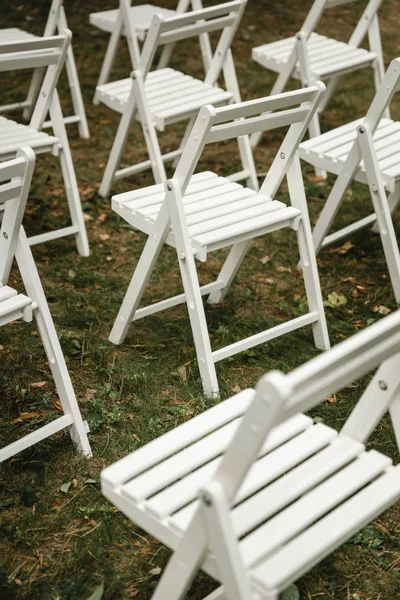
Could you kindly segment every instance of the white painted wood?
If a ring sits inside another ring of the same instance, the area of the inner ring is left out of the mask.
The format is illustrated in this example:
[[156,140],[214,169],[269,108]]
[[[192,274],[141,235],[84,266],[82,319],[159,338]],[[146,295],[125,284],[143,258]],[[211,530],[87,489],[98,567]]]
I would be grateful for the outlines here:
[[[80,452],[89,458],[91,454],[86,427],[82,419],[62,352],[26,235],[21,225],[27,200],[35,162],[35,152],[29,147],[25,146],[17,151],[17,157],[0,165],[0,205],[4,205],[4,211],[0,229],[0,326],[21,319],[29,322],[34,317],[45,350],[64,415],[43,426],[39,427],[35,431],[0,449],[0,463],[14,455],[65,428],[69,427],[72,439]],[[21,294],[7,285],[12,264],[15,257],[27,295]],[[10,183],[17,181],[19,185],[14,186],[14,194],[10,197]]]
[[[263,377],[254,391],[248,390],[212,408],[107,468],[101,475],[103,493],[139,526],[160,539],[174,551],[158,585],[152,600],[182,600],[200,567],[222,585],[208,599],[232,598],[243,600],[267,598],[277,600],[283,590],[400,498],[400,466],[393,467],[391,459],[373,449],[366,451],[364,444],[387,410],[393,414],[398,434],[400,377],[398,366],[400,354],[400,310],[286,375],[274,371]],[[297,412],[323,402],[328,393],[333,393],[381,365],[340,434],[323,424],[312,424],[309,418]],[[210,426],[208,432],[191,435],[192,425],[201,419]],[[224,450],[210,440],[216,435],[229,441]],[[221,417],[215,418],[216,413],[230,415],[230,425]],[[241,402],[241,410],[233,416],[235,401]],[[179,440],[180,450],[176,451],[174,432]]]
[[[279,74],[271,94],[282,92],[291,76],[299,80],[303,86],[309,85],[316,80],[329,81],[327,93],[321,104],[319,112],[323,110],[334,92],[342,76],[360,68],[369,67],[373,68],[375,88],[377,90],[383,78],[383,58],[377,14],[383,0],[369,0],[347,43],[318,34],[315,30],[324,12],[331,7],[346,3],[347,0],[335,2],[328,0],[315,0],[300,30],[296,36],[279,40],[252,49],[252,57],[257,63]],[[318,115],[314,115],[309,131],[311,138],[320,134]],[[251,139],[253,147],[259,143],[261,132],[254,132]],[[360,47],[365,37],[369,37],[369,50]],[[316,174],[324,176],[323,170],[316,169]]]
[[[38,154],[49,152],[59,156],[72,223],[72,227],[66,227],[30,238],[30,244],[40,243],[70,235],[74,235],[79,253],[83,256],[89,256],[89,247],[80,199],[79,191],[57,91],[57,82],[68,55],[72,33],[68,30],[64,30],[62,35],[43,37],[32,36],[22,41],[12,39],[5,42],[0,42],[0,72],[12,70],[34,69],[34,80],[36,73],[40,75],[39,81],[40,93],[36,94],[32,114],[29,125],[20,124],[4,117],[0,117],[0,159],[5,160],[13,158],[20,147],[28,145]],[[48,113],[50,113],[53,135],[46,134],[42,129]]]
[[[188,309],[204,392],[208,396],[217,396],[219,392],[215,368],[215,362],[304,326],[312,324],[316,347],[323,349],[330,347],[310,228],[299,161],[296,153],[298,145],[317,109],[318,101],[324,89],[323,84],[317,83],[313,87],[265,99],[259,99],[218,108],[209,105],[202,107],[189,135],[176,168],[174,177],[163,186],[158,184],[116,196],[112,200],[112,208],[131,225],[150,236],[132,279],[109,338],[113,343],[122,344],[132,321],[185,301]],[[205,262],[209,251],[232,245],[232,249],[210,295],[210,302],[220,301],[227,291],[244,257],[252,239],[270,232],[288,227],[296,231],[310,309],[308,313],[234,343],[227,347],[212,351],[209,338],[202,297],[205,293],[198,281],[195,258]],[[259,192],[235,183],[210,171],[193,174],[205,145],[216,140],[241,137],[256,129],[275,128],[279,126],[284,131],[282,144]],[[183,294],[139,310],[139,303],[164,242],[176,249],[184,290]],[[143,93],[137,95],[137,105],[145,115],[146,108],[142,100],[145,93],[140,72],[137,70],[131,94],[135,97],[135,84]],[[288,180],[290,207],[274,198],[285,175]],[[162,162],[157,163],[157,152],[153,156],[155,178],[161,181],[164,175]],[[157,142],[154,138],[150,146],[154,151]],[[148,129],[146,135],[150,138],[152,131]],[[190,19],[197,22],[192,12]],[[158,77],[163,77],[159,70]]]
[[[156,183],[166,180],[163,164],[166,158],[161,154],[156,131],[163,131],[170,124],[185,120],[189,121],[180,149],[180,153],[190,132],[193,121],[202,106],[208,104],[219,106],[229,104],[233,100],[240,101],[240,94],[230,47],[245,7],[246,0],[235,0],[202,9],[200,0],[195,0],[196,9],[170,17],[164,17],[160,12],[153,16],[140,57],[138,48],[131,50],[132,65],[134,69],[131,78],[99,85],[96,90],[95,99],[122,114],[119,126],[104,173],[99,192],[104,197],[109,194],[113,181],[140,171],[150,166]],[[165,66],[164,53],[170,54],[173,44],[179,40],[190,40],[199,37],[204,59],[207,64],[205,79],[197,79]],[[129,127],[134,118],[141,123],[150,162],[122,169],[118,169],[127,138]],[[242,167],[240,173],[255,190],[258,186],[256,171],[248,137],[238,132],[238,144]],[[121,0],[121,20],[132,42],[137,38],[135,25],[129,15],[129,0]],[[213,55],[209,55],[208,35],[213,32],[220,36]],[[161,61],[164,66],[151,71],[158,47],[162,49]],[[224,79],[226,89],[218,86],[220,74]]]
[[[313,233],[314,244],[317,254],[321,247],[333,243],[362,228],[374,224],[374,231],[380,234],[391,281],[396,300],[400,302],[400,254],[391,216],[397,205],[400,194],[400,123],[387,118],[388,108],[398,88],[400,79],[400,60],[395,58],[391,64],[381,83],[364,119],[353,122],[300,144],[299,156],[316,167],[325,169],[338,176],[321,213]],[[353,180],[367,184],[370,191],[373,210],[372,214],[328,235],[346,192]],[[388,198],[386,192],[391,193]]]
[[[74,122],[78,123],[79,133],[81,137],[86,139],[90,137],[84,105],[75,61],[71,44],[68,49],[65,63],[74,112],[73,117],[64,117],[64,124]],[[46,25],[43,36],[46,37],[53,36],[57,33],[61,34],[68,26],[63,4],[63,0],[52,0]],[[27,121],[31,116],[38,96],[43,78],[43,71],[38,65],[35,69],[26,100],[19,103],[19,107],[24,109],[24,117]],[[41,38],[24,30],[13,28],[7,28],[5,29],[0,29],[0,44],[4,42],[14,41],[35,40]],[[8,112],[8,110],[15,110],[17,106],[13,108],[4,106],[0,106],[0,112]],[[46,61],[43,66],[47,66]],[[51,122],[47,125],[51,127]]]

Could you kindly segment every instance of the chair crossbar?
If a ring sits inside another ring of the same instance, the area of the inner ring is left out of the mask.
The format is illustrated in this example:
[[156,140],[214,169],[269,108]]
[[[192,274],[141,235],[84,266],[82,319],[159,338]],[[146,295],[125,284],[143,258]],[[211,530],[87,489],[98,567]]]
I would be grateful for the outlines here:
[[193,24],[200,20],[216,18],[230,13],[234,11],[237,11],[241,8],[242,4],[241,0],[235,0],[231,2],[226,2],[213,7],[209,7],[191,11],[182,15],[180,15],[164,18],[156,15],[152,19],[156,18],[162,20],[161,30],[162,32]]
[[217,18],[212,21],[208,21],[198,23],[188,26],[178,28],[161,34],[158,41],[158,46],[164,45],[182,40],[191,37],[205,33],[209,33],[233,25],[236,20],[236,15],[230,16],[229,14],[228,16]]
[[238,121],[232,123],[217,125],[211,128],[210,132],[207,137],[206,143],[218,142],[247,134],[274,129],[287,126],[296,123],[304,121],[309,114],[309,108],[304,108],[300,107],[298,108],[289,110],[247,119]]
[[[1,55],[20,50],[33,52],[47,49],[58,48],[62,48],[64,44],[64,33],[63,35],[49,36],[43,38],[33,39],[24,39],[12,42],[0,42],[0,58],[1,60]],[[72,38],[71,31],[69,33]]]
[[0,72],[12,71],[16,69],[24,68],[28,69],[44,67],[51,65],[56,65],[59,63],[61,52],[43,53],[38,53],[33,57],[29,51],[19,53],[16,55],[9,54],[0,55]]
[[287,377],[293,393],[288,404],[288,415],[309,410],[324,398],[330,394],[338,391],[376,367],[399,350],[400,344],[400,310],[383,320],[374,324],[330,350],[329,353],[322,354],[291,372]]
[[340,229],[326,236],[321,244],[321,248],[325,247],[334,243],[344,238],[349,236],[350,234],[365,228],[375,223],[377,219],[375,213],[363,218],[358,221]]
[[316,95],[322,90],[318,82],[314,82],[312,86],[304,89],[287,92],[265,98],[261,98],[242,102],[239,107],[236,105],[228,105],[216,108],[213,123],[217,124],[238,118],[245,118],[258,115],[262,113],[272,112],[276,110],[291,107],[308,102],[314,101]]
[[[154,314],[163,310],[174,307],[187,301],[187,297],[186,292],[152,304],[137,310],[133,319],[135,321],[151,314]],[[216,281],[200,287],[200,292],[202,296],[220,290],[224,287],[224,282],[220,281]]]
[[[0,182],[4,182],[15,177],[19,177],[22,176],[23,172],[24,159],[20,157],[16,157],[16,158],[8,162],[0,163]],[[0,184],[0,190],[4,189],[4,187],[9,185],[8,181],[7,183]]]
[[272,340],[282,335],[289,333],[305,326],[310,325],[318,321],[319,317],[318,313],[314,312],[311,312],[271,328],[248,337],[212,352],[214,363],[225,359],[256,346]]

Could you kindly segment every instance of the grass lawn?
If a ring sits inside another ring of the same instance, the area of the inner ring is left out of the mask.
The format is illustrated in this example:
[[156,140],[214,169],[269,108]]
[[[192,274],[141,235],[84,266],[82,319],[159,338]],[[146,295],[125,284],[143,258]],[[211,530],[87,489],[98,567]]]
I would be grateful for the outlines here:
[[[117,348],[106,340],[145,240],[110,210],[110,202],[96,194],[119,120],[111,110],[91,103],[108,37],[88,24],[89,12],[115,7],[118,2],[65,0],[92,139],[81,141],[73,124],[68,129],[91,246],[91,257],[79,258],[72,237],[34,247],[35,256],[81,408],[90,425],[93,459],[87,461],[75,454],[66,431],[0,465],[0,600],[86,600],[104,582],[103,600],[150,599],[158,580],[157,567],[164,567],[170,553],[111,506],[101,493],[99,483],[101,469],[211,405],[203,397],[185,305],[145,318],[132,327],[124,344]],[[283,231],[255,241],[226,299],[220,306],[206,306],[213,347],[220,347],[306,310],[302,278],[296,267],[298,257],[294,231]],[[400,598],[400,507],[395,506],[299,581],[301,598],[320,600],[394,600]],[[351,242],[321,251],[318,261],[324,299],[334,292],[345,297],[345,304],[325,308],[333,345],[396,308],[379,237],[366,230],[352,237]],[[18,323],[2,328],[0,340],[0,387],[1,391],[0,446],[28,432],[57,414],[54,388],[35,328]],[[233,48],[243,100],[267,94],[275,77],[251,61],[251,47],[297,32],[311,1],[272,0],[250,0]],[[222,399],[243,388],[254,385],[260,375],[273,368],[287,372],[317,354],[309,327],[217,364]],[[55,157],[39,156],[24,224],[29,234],[68,223],[63,184]],[[373,94],[372,75],[369,69],[345,78],[321,120],[324,131],[363,115]],[[20,27],[42,34],[50,0],[0,1],[1,27]],[[147,301],[155,301],[180,290],[176,254],[170,249],[165,249],[146,295]],[[365,385],[363,379],[318,408],[312,415],[339,429]],[[381,13],[381,29],[386,65],[400,53],[398,1],[385,0]],[[321,24],[321,31],[348,37],[360,3],[356,2],[334,9]],[[366,186],[355,186],[348,192],[340,224],[365,215],[371,204]],[[311,220],[316,220],[332,183],[317,180],[310,168],[304,168]],[[389,419],[384,419],[371,438],[371,446],[399,460]],[[203,161],[217,170],[227,161],[233,169],[238,161],[235,143],[209,149]],[[3,74],[1,104],[22,99],[30,79]],[[178,46],[173,65],[187,64],[194,74],[201,72],[200,54],[194,44]],[[258,146],[254,154],[259,174],[265,173],[278,142],[275,132]],[[130,165],[146,155],[141,130],[135,124],[124,159]],[[227,253],[220,251],[199,269],[202,281],[212,281]],[[216,583],[200,574],[187,597],[198,600],[212,591]],[[150,172],[115,185],[113,192],[124,191],[152,183]],[[124,42],[113,73],[115,78],[127,77],[131,67]],[[184,129],[176,126],[162,136],[163,149],[175,147]],[[64,77],[59,85],[65,115],[71,111]],[[21,412],[36,413],[36,418],[16,421]],[[400,118],[399,103],[394,102],[393,115]],[[10,284],[18,286],[19,278],[15,270]],[[163,0],[163,5],[174,8],[174,0]],[[400,225],[398,215],[394,221],[398,233]],[[285,186],[278,197],[286,199]]]

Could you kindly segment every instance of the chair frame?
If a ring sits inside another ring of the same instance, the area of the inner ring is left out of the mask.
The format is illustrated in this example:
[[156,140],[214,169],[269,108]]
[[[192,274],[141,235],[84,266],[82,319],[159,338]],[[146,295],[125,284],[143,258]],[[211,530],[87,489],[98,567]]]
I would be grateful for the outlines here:
[[[193,125],[195,118],[194,114],[182,115],[181,120],[189,117],[189,122],[179,148],[164,155],[161,154],[155,125],[152,118],[145,92],[145,81],[151,67],[158,46],[165,46],[161,55],[161,63],[165,64],[168,60],[175,41],[199,35],[203,61],[206,66],[206,75],[204,82],[214,86],[222,71],[226,84],[226,89],[232,93],[233,101],[240,102],[240,92],[230,47],[246,5],[246,0],[235,0],[206,9],[200,8],[180,16],[165,19],[160,15],[154,15],[142,52],[137,69],[133,71],[131,91],[123,112],[98,193],[104,198],[109,195],[113,181],[118,180],[151,168],[156,183],[161,183],[167,179],[164,162],[173,161],[175,166]],[[122,169],[118,168],[127,139],[130,125],[138,112],[149,156],[149,160]],[[245,136],[237,140],[243,168],[232,180],[248,179],[250,186],[257,190],[258,183],[249,139]],[[217,27],[223,31],[213,57],[208,36],[208,31],[215,31]],[[121,0],[121,9],[126,23],[129,17],[129,0]],[[129,40],[135,40],[135,31],[130,27]],[[233,11],[228,16],[224,16],[230,7]]]
[[[378,127],[380,120],[387,115],[388,109],[394,95],[400,88],[400,58],[392,61],[372,102],[363,121],[357,126],[357,136],[339,173],[313,231],[313,237],[316,254],[322,248],[343,238],[354,232],[371,225],[380,235],[394,293],[397,302],[400,302],[400,254],[392,219],[391,215],[400,202],[400,180],[393,185],[387,183],[389,194],[387,198],[385,186],[379,166],[373,140],[373,136]],[[366,165],[364,181],[369,187],[374,213],[343,228],[331,234],[327,235],[343,201],[346,191],[356,177],[361,161]],[[325,161],[322,167],[328,171],[332,171],[329,162]],[[301,156],[304,160],[309,161],[307,153],[302,152]]]
[[[138,263],[110,335],[109,340],[117,344],[122,343],[132,321],[183,302],[187,303],[205,396],[219,396],[219,390],[215,367],[216,362],[259,344],[312,323],[315,345],[323,350],[330,347],[315,257],[311,239],[311,232],[297,147],[305,133],[325,86],[319,82],[313,87],[264,99],[250,101],[215,109],[209,105],[202,108],[193,127],[174,175],[165,185],[166,194],[157,218]],[[289,128],[259,192],[272,200],[286,175],[292,207],[298,208],[301,214],[292,221],[267,226],[262,230],[232,237],[205,247],[194,246],[189,235],[182,199],[205,145],[262,130],[285,126]],[[253,238],[289,225],[296,231],[307,298],[311,312],[215,351],[211,347],[202,299],[203,295],[209,294],[209,303],[218,303],[224,298],[245,256]],[[185,293],[138,310],[139,304],[164,242],[175,245]],[[205,261],[207,252],[234,244],[215,283],[200,287],[194,257]],[[270,114],[260,114],[267,110],[278,112]]]
[[[140,59],[140,52],[138,40],[144,41],[146,32],[136,29],[129,10],[131,7],[131,0],[125,2],[120,0],[120,7],[114,29],[109,40],[96,87],[109,82],[111,70],[115,60],[120,40],[124,33],[125,33],[133,69],[138,67]],[[176,9],[176,14],[182,14],[188,11],[190,4],[194,5],[195,2],[201,2],[201,0],[179,0]],[[157,67],[162,68],[167,65],[172,48],[171,46],[168,52],[164,52],[164,54]],[[93,104],[97,105],[101,102],[95,95],[93,99]],[[131,32],[134,32],[134,38]]]
[[[174,550],[151,600],[183,600],[199,569],[204,569],[222,584],[204,600],[248,600],[257,589],[249,578],[240,552],[231,514],[237,494],[271,431],[280,424],[297,414],[308,411],[325,400],[328,395],[339,391],[374,368],[379,368],[343,426],[339,435],[364,444],[385,413],[389,411],[395,432],[397,444],[400,450],[400,375],[398,367],[400,358],[400,311],[391,315],[285,375],[278,371],[272,371],[263,377],[252,392],[250,403],[210,482],[199,490],[197,507],[186,531],[167,538],[160,522],[159,528],[161,539]],[[154,526],[150,526],[151,519],[132,504],[119,491],[119,486],[130,479],[129,464],[123,458],[118,469],[109,466],[101,475],[103,493],[140,526],[158,536]],[[281,581],[279,587],[262,596],[271,600],[277,600],[282,589],[301,576],[352,535],[369,523],[354,514],[352,523],[336,523],[332,536],[318,552],[310,550],[308,564],[292,568],[290,580]],[[398,488],[392,499],[387,495],[382,511],[389,507],[399,496]],[[161,450],[162,438],[153,442],[154,457]],[[394,477],[398,479],[398,466],[392,470],[392,479],[388,478],[387,488]]]
[[20,294],[2,302],[0,308],[0,326],[21,318],[25,321],[29,322],[35,319],[43,344],[64,414],[60,417],[1,449],[0,450],[0,463],[42,440],[67,427],[69,428],[71,437],[79,452],[88,457],[92,455],[87,435],[88,427],[82,418],[62,351],[29,244],[21,224],[27,200],[35,162],[35,154],[31,148],[25,147],[18,150],[16,158],[4,163],[0,164],[0,203],[6,204],[0,230],[0,291],[6,289],[14,257],[21,275],[25,289],[29,297]]
[[[298,61],[300,68],[300,76],[302,86],[312,85],[312,76],[308,54],[307,43],[311,35],[315,30],[325,10],[343,4],[351,3],[358,0],[315,0],[300,30],[295,37],[295,44],[285,66],[280,73],[272,89],[271,94],[282,92],[293,73]],[[376,53],[377,57],[373,66],[375,90],[377,90],[382,80],[384,73],[384,65],[378,18],[378,12],[383,0],[369,0],[347,44],[358,49],[367,34],[371,51]],[[333,75],[329,81],[325,94],[318,111],[310,124],[309,133],[311,138],[321,134],[318,114],[324,110],[338,85],[343,75]],[[261,134],[253,134],[251,140],[253,148],[259,143]],[[319,168],[316,175],[327,176]]]
[[[79,253],[83,256],[89,256],[89,247],[74,167],[56,86],[70,47],[71,35],[70,30],[65,30],[62,35],[34,39],[20,42],[0,43],[0,73],[17,69],[32,68],[36,71],[46,69],[39,95],[30,120],[29,127],[41,132],[46,116],[49,111],[55,137],[49,136],[49,147],[39,146],[36,152],[43,152],[52,151],[54,155],[59,155],[62,172],[72,225],[49,232],[30,237],[28,242],[33,245],[66,236],[74,235]],[[1,159],[6,160],[14,155],[15,151],[1,151]]]
[[[73,107],[74,115],[62,118],[65,124],[77,123],[80,137],[88,140],[90,136],[77,70],[72,45],[68,48],[65,64]],[[0,107],[0,112],[5,113],[21,109],[23,109],[23,117],[26,121],[30,119],[36,102],[38,97],[44,74],[42,68],[36,68],[33,74],[26,100],[22,102],[6,105]],[[64,0],[52,0],[52,2],[43,35],[43,37],[50,37],[61,33],[68,28],[64,5]],[[48,128],[52,127],[52,121],[47,121],[43,123],[43,128]],[[0,28],[0,40],[2,31]]]

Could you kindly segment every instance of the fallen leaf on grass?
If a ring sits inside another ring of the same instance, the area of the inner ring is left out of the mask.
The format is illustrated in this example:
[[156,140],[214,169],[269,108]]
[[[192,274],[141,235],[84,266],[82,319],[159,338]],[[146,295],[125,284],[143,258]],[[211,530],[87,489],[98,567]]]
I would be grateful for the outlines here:
[[263,264],[267,264],[271,259],[271,257],[267,255],[260,259],[260,262]]
[[13,424],[16,423],[22,422],[26,420],[29,420],[34,418],[38,418],[44,415],[44,413],[39,411],[35,411],[31,412],[24,412],[20,413],[19,417],[15,418],[12,422]]
[[56,399],[53,399],[53,405],[58,411],[63,412],[63,408],[61,403],[60,400]]
[[110,235],[106,233],[102,233],[99,235],[99,239],[102,241],[108,241],[106,240],[110,239]]
[[31,387],[34,388],[40,388],[46,385],[46,381],[40,381],[42,382],[37,382],[31,383]]
[[157,566],[155,567],[149,571],[149,574],[152,575],[160,575],[161,571],[161,568]]
[[377,313],[382,315],[386,315],[390,313],[391,311],[391,309],[382,305],[378,305],[380,306],[375,306],[372,308],[372,312]]
[[331,294],[328,294],[328,299],[324,301],[324,305],[332,308],[336,308],[343,305],[347,303],[347,300],[345,296],[336,292],[332,292]]
[[73,482],[71,481],[67,481],[69,482],[64,482],[60,487],[60,491],[65,494],[67,494],[72,485]]
[[282,265],[281,265],[277,267],[277,271],[282,272],[287,272],[291,273],[291,269],[290,267],[286,267]]
[[178,368],[178,373],[181,380],[185,383],[187,380],[187,375],[186,368],[184,365]]
[[236,386],[231,387],[231,391],[235,393],[239,393],[241,390],[241,389],[239,385],[234,385]]
[[336,394],[335,394],[328,396],[326,399],[329,403],[334,404],[336,403],[337,397],[336,399]]
[[329,253],[346,254],[350,249],[354,247],[354,245],[352,242],[348,241],[341,246],[337,248],[333,248],[329,250]]

